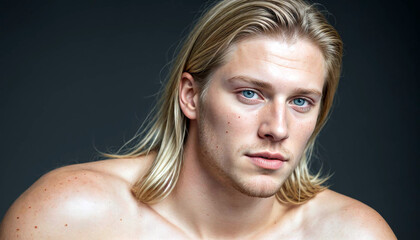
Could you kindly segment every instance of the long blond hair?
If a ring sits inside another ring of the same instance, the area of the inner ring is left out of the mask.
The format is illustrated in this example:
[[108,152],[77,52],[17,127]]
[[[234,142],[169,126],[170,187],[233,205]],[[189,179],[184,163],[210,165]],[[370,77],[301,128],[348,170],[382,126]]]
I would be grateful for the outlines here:
[[322,104],[315,129],[308,142],[299,164],[276,195],[278,200],[285,203],[300,204],[312,198],[319,192],[326,188],[323,184],[327,179],[318,173],[314,175],[310,173],[308,163],[312,153],[316,137],[326,121],[339,80],[342,58],[342,42],[339,35],[315,6],[299,0],[225,0],[216,4],[201,17],[186,39],[174,62],[166,85],[159,99],[156,110],[147,121],[143,131],[137,134],[130,142],[139,141],[134,146],[130,147],[125,146],[124,151],[106,155],[110,157],[122,158],[146,155],[152,151],[157,153],[152,165],[145,175],[132,187],[133,194],[142,202],[150,204],[161,200],[170,194],[177,182],[182,166],[184,142],[188,128],[188,120],[181,111],[178,100],[178,95],[181,76],[182,72],[190,72],[204,95],[209,74],[223,63],[228,48],[242,39],[260,35],[279,35],[287,39],[306,38],[319,47],[323,55],[326,68],[326,79],[323,91]]

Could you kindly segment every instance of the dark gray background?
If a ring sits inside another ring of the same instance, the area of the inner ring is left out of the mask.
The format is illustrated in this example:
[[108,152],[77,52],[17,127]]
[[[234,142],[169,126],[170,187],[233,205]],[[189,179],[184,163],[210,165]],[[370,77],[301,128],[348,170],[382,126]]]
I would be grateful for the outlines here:
[[[115,149],[134,134],[155,100],[154,96],[167,72],[166,63],[171,59],[177,45],[203,7],[204,1],[184,0],[161,1],[157,3],[138,1],[14,1],[0,2],[0,115],[1,193],[0,218],[13,201],[41,175],[60,166],[99,159],[95,148],[104,151]],[[419,237],[416,227],[419,213],[417,189],[420,184],[417,177],[419,154],[417,137],[419,117],[418,76],[419,57],[418,19],[414,14],[415,4],[405,1],[319,0],[331,14],[328,18],[340,33],[345,43],[344,68],[332,117],[320,137],[318,155],[326,169],[334,173],[330,183],[334,190],[362,201],[377,210],[388,222],[400,239],[414,239]]]

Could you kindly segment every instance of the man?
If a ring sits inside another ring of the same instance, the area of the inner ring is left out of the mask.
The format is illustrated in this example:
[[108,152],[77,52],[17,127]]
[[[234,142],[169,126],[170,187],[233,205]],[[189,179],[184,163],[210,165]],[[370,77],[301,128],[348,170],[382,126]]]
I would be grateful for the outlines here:
[[338,34],[315,8],[300,0],[226,0],[218,3],[206,13],[196,25],[180,51],[159,104],[159,108],[137,145],[124,154],[112,155],[116,159],[68,166],[52,171],[41,178],[15,201],[3,220],[0,233],[1,239],[396,239],[392,231],[379,214],[364,204],[329,190],[323,184],[327,178],[310,174],[307,165],[316,137],[326,120],[339,79],[342,51],[342,44]]

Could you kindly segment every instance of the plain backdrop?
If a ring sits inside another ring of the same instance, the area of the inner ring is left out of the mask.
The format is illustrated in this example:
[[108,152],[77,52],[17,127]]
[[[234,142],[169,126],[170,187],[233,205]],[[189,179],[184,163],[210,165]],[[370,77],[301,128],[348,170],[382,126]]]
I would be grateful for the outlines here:
[[[48,171],[61,166],[100,159],[96,150],[111,151],[119,147],[136,132],[148,112],[154,104],[155,96],[168,71],[168,65],[178,45],[206,4],[204,1],[190,0],[145,1],[9,1],[0,3],[0,117],[1,195],[0,216],[4,216],[5,212],[15,199],[37,179]],[[415,4],[409,1],[355,0],[322,0],[320,8],[328,12],[328,19],[337,29],[343,38],[345,50],[342,76],[331,118],[320,135],[315,166],[322,164],[325,170],[334,174],[329,182],[334,190],[359,200],[374,208],[383,216],[400,239],[418,239],[418,189],[419,149],[417,137],[419,133],[419,52],[418,19],[415,15]]]

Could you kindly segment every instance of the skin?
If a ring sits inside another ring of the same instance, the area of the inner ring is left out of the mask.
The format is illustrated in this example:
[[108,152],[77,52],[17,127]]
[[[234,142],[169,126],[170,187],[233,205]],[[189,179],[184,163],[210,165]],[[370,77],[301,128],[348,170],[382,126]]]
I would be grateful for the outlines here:
[[[197,116],[199,135],[198,140],[199,158],[205,167],[213,170],[213,176],[217,172],[222,173],[224,179],[220,180],[233,185],[241,192],[251,196],[269,197],[276,193],[296,166],[315,127],[320,107],[320,103],[324,81],[324,73],[323,58],[320,51],[314,51],[314,46],[300,42],[290,45],[279,39],[258,38],[239,43],[229,58],[228,63],[216,71],[212,78],[208,93],[201,109],[205,116]],[[269,171],[251,164],[247,155],[261,152],[279,153],[287,160],[278,171]]]
[[[278,202],[274,195],[296,166],[307,142],[314,129],[319,110],[324,76],[323,58],[319,49],[308,41],[299,39],[291,43],[273,38],[260,37],[241,41],[233,46],[224,65],[212,74],[208,91],[201,101],[194,78],[187,72],[182,75],[179,100],[182,111],[190,120],[189,131],[184,150],[184,164],[178,184],[169,196],[157,204],[147,205],[138,202],[130,193],[130,188],[146,171],[155,157],[155,153],[137,158],[112,160],[67,166],[46,174],[17,199],[5,216],[0,227],[0,239],[257,239],[396,239],[392,231],[380,215],[369,207],[355,200],[326,189],[305,204],[295,206]],[[267,169],[255,164],[248,155],[260,151],[279,153],[285,158],[279,169]]]

